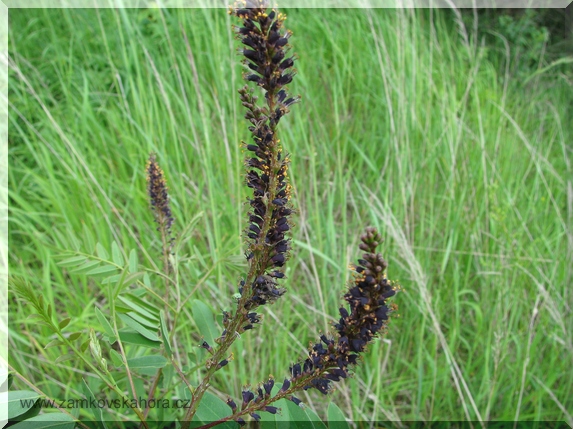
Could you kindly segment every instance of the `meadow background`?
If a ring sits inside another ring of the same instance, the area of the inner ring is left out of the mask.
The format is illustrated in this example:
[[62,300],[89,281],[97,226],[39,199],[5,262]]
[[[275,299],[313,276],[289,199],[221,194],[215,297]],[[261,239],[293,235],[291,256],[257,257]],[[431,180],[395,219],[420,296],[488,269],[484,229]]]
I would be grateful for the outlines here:
[[[403,290],[394,300],[400,307],[385,336],[371,346],[354,377],[338,385],[332,398],[352,420],[565,420],[573,425],[573,296],[571,290],[573,258],[573,85],[571,52],[559,47],[543,27],[535,26],[535,14],[507,15],[506,21],[481,13],[429,10],[285,10],[298,72],[290,91],[303,97],[281,124],[281,141],[292,159],[290,175],[295,209],[292,256],[287,269],[287,295],[271,307],[264,308],[265,320],[257,332],[247,332],[235,346],[235,360],[218,373],[212,391],[239,397],[241,385],[263,381],[270,373],[282,380],[291,364],[305,356],[308,343],[330,328],[351,274],[348,265],[358,257],[358,236],[366,225],[378,226],[386,240],[382,252],[389,262],[388,277],[402,283]],[[167,177],[178,235],[181,290],[209,302],[216,313],[232,307],[232,295],[245,268],[241,233],[246,226],[243,151],[239,143],[249,137],[237,91],[243,84],[231,17],[223,10],[48,10],[10,10],[9,239],[11,274],[25,277],[56,311],[58,320],[71,316],[74,331],[102,330],[94,314],[94,305],[106,312],[105,296],[100,283],[57,266],[57,256],[78,243],[85,252],[94,252],[97,241],[108,249],[114,240],[126,251],[136,247],[141,263],[158,266],[160,245],[146,197],[145,166],[150,151],[155,151]],[[28,317],[32,310],[10,294],[10,364],[53,398],[78,398],[84,368],[53,361],[65,351],[57,347],[45,349],[51,334]],[[200,342],[192,316],[185,310],[179,326],[179,347],[190,352]],[[310,389],[301,398],[322,416],[329,399]]]

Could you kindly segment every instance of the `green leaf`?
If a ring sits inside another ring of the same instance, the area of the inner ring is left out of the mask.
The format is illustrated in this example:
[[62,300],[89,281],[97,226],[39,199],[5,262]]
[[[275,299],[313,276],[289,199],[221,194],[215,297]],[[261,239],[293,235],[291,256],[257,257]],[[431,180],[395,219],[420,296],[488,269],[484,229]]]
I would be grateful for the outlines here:
[[95,313],[97,318],[109,339],[110,339],[110,343],[114,343],[116,340],[116,335],[111,325],[103,314],[99,309],[100,308],[95,307]]
[[118,368],[123,366],[124,365],[122,356],[116,351],[114,349],[110,349],[110,355],[113,365]]
[[117,283],[120,279],[122,276],[122,274],[117,274],[109,277],[107,277],[100,282],[103,284],[110,284]]
[[[135,389],[135,396],[140,397],[146,397],[148,393],[145,384],[144,380],[140,378],[134,378],[133,381],[133,385]],[[150,370],[152,375],[156,374],[157,370],[152,369],[148,369]],[[137,372],[144,373],[143,368]]]
[[24,413],[18,416],[11,419],[10,418],[10,422],[17,422],[24,421],[33,417],[39,414],[40,411],[42,410],[41,403],[36,402],[36,403],[33,407],[29,409]]
[[70,334],[68,338],[69,341],[71,342],[77,340],[82,334],[82,332],[75,332],[71,334]]
[[129,327],[133,329],[140,334],[152,341],[160,341],[158,336],[156,333],[149,330],[136,321],[130,317],[124,314],[118,314],[119,318]]
[[164,356],[158,355],[150,355],[152,356],[147,356],[132,358],[127,360],[130,369],[147,368],[152,368],[157,369],[162,368],[167,365],[168,361]]
[[[136,297],[143,300],[145,295],[147,294],[147,290],[144,288],[138,288],[130,291],[130,295],[134,297]],[[144,301],[143,301],[144,303],[146,302]]]
[[291,400],[286,400],[285,402],[286,408],[285,406],[281,407],[283,413],[288,412],[290,423],[290,427],[295,428],[306,429],[314,427],[308,415],[304,409],[298,405],[294,404]]
[[[129,274],[123,279],[122,283],[122,287],[128,286],[140,279],[144,274],[144,272],[137,272],[135,273]],[[123,274],[118,274],[105,278],[102,282],[102,284],[116,283],[122,278]]]
[[58,412],[56,413],[48,413],[36,416],[16,424],[10,427],[12,429],[74,429],[75,423],[74,419],[70,416],[63,413]]
[[95,240],[92,231],[93,225],[91,229],[86,222],[83,225],[83,233],[84,241],[89,252],[93,252],[95,248]]
[[114,273],[117,272],[117,268],[115,266],[106,264],[101,266],[100,266],[93,269],[85,273],[86,275],[94,277],[101,276],[106,276],[110,274],[110,273]]
[[[280,409],[280,413],[268,416],[269,413],[261,412],[261,421],[270,422],[263,426],[266,427],[280,429],[297,429],[324,428],[324,425],[316,414],[312,412],[312,418],[310,418],[306,411],[307,407],[303,404],[297,405],[285,398],[284,398],[272,404],[273,405]],[[272,396],[276,395],[282,386],[282,383],[275,383],[271,393]],[[277,422],[274,424],[271,422]]]
[[[153,319],[159,321],[159,310],[155,304],[152,304],[146,301],[145,297],[148,292],[145,288],[139,288],[134,290],[129,294],[124,296],[128,297],[133,302],[146,309],[154,315]],[[144,277],[148,274],[144,273]]]
[[35,313],[33,313],[26,317],[28,318],[25,319],[32,321],[35,319],[43,319],[43,316],[39,314]]
[[161,310],[160,313],[160,330],[163,344],[165,348],[166,353],[170,356],[172,355],[172,350],[170,345],[169,330],[166,323],[163,310]]
[[58,363],[66,361],[71,359],[75,357],[76,356],[72,353],[70,353],[68,354],[62,355],[57,358],[56,357],[55,363]]
[[146,318],[141,316],[138,314],[134,312],[128,312],[127,315],[135,320],[145,327],[152,330],[152,331],[156,331],[159,327],[159,323],[154,321],[151,321]]
[[126,277],[122,284],[123,286],[127,286],[137,281],[144,276],[145,273],[140,271],[141,272],[135,272],[131,273],[127,276]]
[[161,344],[159,341],[153,341],[136,332],[132,331],[128,329],[120,329],[119,332],[119,336],[122,342],[132,344],[138,345],[151,348],[160,348]]
[[119,296],[118,299],[122,302],[128,307],[140,315],[156,322],[159,323],[159,319],[158,315],[157,310],[153,309],[150,312],[149,307],[145,308],[148,305],[139,298],[132,295],[127,296]]
[[96,398],[97,399],[93,393],[84,379],[82,379],[83,385],[83,391],[84,395],[88,401],[88,408],[90,408],[94,417],[94,421],[98,428],[103,429],[108,429],[105,421],[103,413],[101,408],[97,407],[93,408],[89,407],[90,402],[96,402]]
[[[160,387],[164,389],[172,389],[172,382],[175,371],[173,365],[168,365],[163,369],[162,373],[161,382],[160,380],[161,385]],[[173,390],[171,391],[174,393],[177,391]]]
[[70,319],[69,317],[61,321],[58,325],[60,329],[61,330],[65,328],[69,323],[71,321],[71,317]]
[[274,416],[276,420],[278,429],[286,429],[290,428],[290,415],[288,411],[288,407],[287,403],[291,401],[286,399],[282,399],[272,404],[274,406],[280,409],[280,413],[278,413]]
[[111,246],[112,254],[112,259],[115,264],[119,266],[124,266],[125,261],[124,260],[121,250],[115,241],[113,241]]
[[[33,408],[37,400],[40,396],[39,394],[33,391],[22,390],[20,391],[0,392],[0,405],[7,404],[8,419],[13,419],[26,413]],[[37,407],[39,412],[40,407]]]
[[348,424],[343,413],[340,409],[334,402],[330,402],[327,412],[328,424],[329,429],[350,429]]
[[138,260],[137,253],[135,249],[130,250],[129,259],[129,269],[130,273],[134,273],[137,272],[138,268]]
[[82,353],[86,351],[88,348],[91,341],[91,339],[89,339],[85,341],[80,345],[80,350]]
[[213,313],[208,305],[199,300],[196,299],[191,301],[191,307],[193,318],[201,334],[206,342],[212,346],[215,344],[214,339],[220,336],[219,330],[215,324]]
[[[216,396],[209,392],[206,392],[198,407],[195,417],[193,421],[198,421],[207,424],[227,416],[231,415],[231,410],[228,405]],[[227,422],[217,426],[219,428],[236,429],[236,422]]]
[[256,414],[259,414],[261,418],[260,423],[261,421],[260,427],[266,429],[288,429],[289,424],[288,421],[283,422],[280,420],[284,417],[280,414],[282,413],[281,401],[279,400],[269,405],[280,408],[275,415],[268,412],[261,410]]
[[98,242],[96,245],[97,254],[100,258],[104,260],[108,260],[109,259],[109,255],[106,250],[102,244]]
[[[311,408],[307,407],[303,410],[307,415],[308,417],[311,422],[311,426],[308,427],[312,427],[315,429],[328,429],[326,425],[322,420]],[[293,405],[295,405],[294,402]]]
[[152,285],[151,284],[150,278],[148,273],[144,273],[143,279],[143,283],[146,287],[151,288]]
[[82,245],[82,244],[75,234],[71,227],[67,227],[67,235],[65,235],[61,234],[60,237],[65,237],[62,241],[66,242],[67,240],[70,244],[69,248],[70,247],[74,249],[75,251],[79,251]]
[[87,262],[70,271],[70,273],[75,274],[84,274],[92,269],[96,266],[100,264],[100,261],[94,260],[96,261],[90,260],[87,261]]
[[78,266],[87,261],[87,258],[84,256],[75,256],[70,258],[69,258],[59,262],[57,265],[65,268]]
[[58,339],[55,339],[51,341],[45,346],[44,345],[44,349],[47,349],[51,347],[57,346],[61,346],[65,344],[65,343]]

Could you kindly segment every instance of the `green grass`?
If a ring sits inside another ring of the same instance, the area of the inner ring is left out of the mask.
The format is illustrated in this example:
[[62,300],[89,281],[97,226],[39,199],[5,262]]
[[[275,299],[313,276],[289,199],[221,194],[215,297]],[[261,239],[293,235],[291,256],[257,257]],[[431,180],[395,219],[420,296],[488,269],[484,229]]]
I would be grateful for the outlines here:
[[[244,335],[235,345],[235,360],[221,372],[212,389],[238,397],[242,385],[262,381],[271,373],[281,380],[292,363],[305,355],[307,345],[330,327],[351,272],[346,267],[358,257],[358,237],[365,225],[377,226],[386,240],[383,253],[389,262],[389,277],[400,281],[405,290],[394,299],[400,307],[385,336],[371,347],[353,378],[339,385],[332,398],[353,420],[566,420],[572,425],[573,298],[571,294],[573,247],[572,85],[566,62],[537,75],[524,85],[505,72],[504,55],[488,56],[470,31],[459,28],[454,14],[427,10],[286,10],[298,72],[290,90],[304,98],[281,123],[282,142],[292,158],[290,174],[296,210],[292,257],[287,267],[287,295],[265,311],[265,322],[257,333]],[[245,268],[241,235],[245,222],[242,139],[249,137],[236,89],[243,85],[231,18],[222,10],[12,10],[10,14],[10,171],[10,270],[30,280],[62,318],[71,317],[74,331],[98,325],[93,306],[107,307],[100,284],[81,276],[71,276],[56,264],[56,256],[79,240],[84,251],[93,252],[97,241],[109,249],[114,239],[126,250],[137,247],[141,262],[160,267],[159,242],[146,197],[144,167],[150,151],[156,151],[167,176],[178,233],[200,212],[199,222],[180,244],[180,286],[183,299],[192,291],[218,311],[233,306],[231,297]],[[84,370],[53,362],[62,350],[44,348],[50,333],[26,318],[31,311],[10,295],[10,364],[50,395],[59,398],[76,397]],[[199,340],[188,308],[181,317],[178,345],[182,354],[191,352]],[[300,397],[323,416],[328,400],[312,390]]]

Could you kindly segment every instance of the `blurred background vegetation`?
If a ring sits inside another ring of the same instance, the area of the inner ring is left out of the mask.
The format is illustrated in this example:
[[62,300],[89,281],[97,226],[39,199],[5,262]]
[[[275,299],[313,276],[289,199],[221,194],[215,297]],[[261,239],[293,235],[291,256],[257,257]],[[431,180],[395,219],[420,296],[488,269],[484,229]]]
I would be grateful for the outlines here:
[[[285,297],[265,311],[265,321],[257,333],[244,335],[235,345],[235,358],[212,384],[215,394],[238,396],[242,385],[262,381],[271,373],[281,380],[292,363],[305,356],[308,343],[330,329],[350,275],[347,265],[359,257],[358,236],[366,225],[378,226],[386,240],[382,252],[389,262],[388,276],[405,287],[394,300],[400,307],[385,336],[371,347],[353,378],[341,383],[331,398],[354,420],[567,420],[571,425],[573,329],[571,282],[573,270],[573,91],[571,17],[570,11],[286,9],[298,73],[290,89],[303,99],[282,122],[281,140],[292,159],[293,204],[297,210]],[[73,274],[58,266],[56,256],[78,244],[84,252],[93,252],[98,241],[109,249],[113,239],[125,249],[137,248],[141,262],[158,266],[160,245],[146,198],[144,167],[150,151],[156,151],[168,178],[177,235],[199,214],[199,223],[178,240],[181,288],[211,303],[214,311],[232,308],[232,296],[245,269],[241,232],[246,226],[242,141],[249,136],[236,90],[243,85],[232,20],[223,10],[155,10],[17,9],[10,10],[9,246],[11,274],[25,276],[57,311],[57,318],[71,317],[76,331],[101,330],[93,309],[107,310],[101,283]],[[50,333],[27,318],[31,311],[10,294],[10,364],[54,398],[79,398],[81,379],[91,377],[81,366],[69,371],[69,362],[53,363],[65,350],[45,349]],[[193,319],[187,311],[177,329],[183,362],[200,342]],[[323,416],[328,400],[310,389],[301,399]]]

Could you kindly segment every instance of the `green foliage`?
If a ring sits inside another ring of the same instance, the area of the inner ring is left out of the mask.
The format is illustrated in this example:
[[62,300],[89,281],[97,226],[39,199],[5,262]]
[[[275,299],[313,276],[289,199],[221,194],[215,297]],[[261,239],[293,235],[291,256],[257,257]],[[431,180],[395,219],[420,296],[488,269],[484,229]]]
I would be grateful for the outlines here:
[[214,341],[219,335],[219,330],[215,324],[213,313],[207,304],[199,300],[191,300],[191,309],[194,321],[200,333],[206,342],[210,345],[215,345]]
[[541,55],[543,50],[549,39],[549,33],[546,27],[537,25],[535,18],[537,12],[531,9],[526,9],[523,14],[518,17],[510,15],[502,15],[498,17],[498,27],[500,31],[506,38],[509,45],[518,51],[516,55],[523,55],[525,67],[534,65]]
[[342,411],[340,409],[334,402],[331,402],[328,407],[327,411],[328,421],[329,422],[328,427],[330,429],[349,429],[349,426]]
[[47,413],[33,417],[18,423],[10,427],[17,429],[74,429],[75,423],[73,418],[63,413]]
[[[522,81],[527,79],[535,72],[551,64],[561,72],[570,75],[568,66],[560,66],[564,60],[573,58],[572,41],[573,34],[567,34],[565,21],[561,24],[556,23],[564,20],[554,19],[566,14],[558,10],[518,9],[501,11],[489,9],[480,11],[478,17],[477,38],[487,41],[485,48],[488,53],[488,60],[495,64],[499,64],[499,71],[501,75],[509,71],[511,77]],[[475,17],[473,13],[466,12],[463,16],[466,26],[472,28]]]
[[[25,391],[12,391],[1,394],[4,396],[8,395],[7,406],[7,415],[9,420],[18,421],[25,420],[39,414],[40,408],[36,406],[39,396],[36,392],[23,390]],[[1,402],[5,403],[7,402],[3,401]]]
[[[202,400],[195,417],[194,423],[207,424],[229,415],[231,414],[230,409],[225,402],[216,396],[208,392],[207,392]],[[218,426],[224,429],[236,429],[236,423],[232,422],[228,422]]]
[[[92,408],[90,407],[93,414],[94,419],[99,429],[107,429],[107,426],[105,422],[104,414],[101,408],[94,407]],[[93,392],[85,381],[86,380],[82,380],[83,382],[83,393],[88,401],[96,401],[97,399]]]
[[[567,357],[572,349],[570,207],[572,118],[570,63],[542,59],[546,33],[532,15],[496,21],[497,33],[472,39],[471,21],[464,27],[469,37],[441,11],[323,10],[288,10],[298,60],[293,92],[302,94],[304,106],[285,118],[281,138],[292,155],[291,172],[297,225],[292,242],[296,250],[287,273],[287,300],[267,311],[257,335],[243,335],[233,345],[234,360],[210,381],[213,392],[239,395],[244,383],[274,374],[282,378],[316,333],[329,331],[349,274],[345,268],[354,257],[354,233],[365,224],[377,225],[387,239],[392,275],[408,285],[401,297],[401,317],[393,322],[384,342],[372,344],[354,378],[346,381],[332,398],[351,420],[570,420],[573,386]],[[172,392],[175,399],[191,398],[171,359],[198,385],[206,350],[196,347],[220,329],[213,314],[231,308],[239,274],[245,271],[240,234],[244,228],[243,156],[238,142],[246,137],[236,92],[241,78],[228,18],[219,10],[145,10],[17,9],[10,12],[10,273],[10,364],[16,377],[13,393],[38,385],[47,398],[121,398],[149,388],[160,368],[157,393]],[[177,308],[166,309],[160,242],[147,205],[143,167],[150,151],[158,152],[170,187],[171,206],[177,226],[170,295]],[[331,428],[343,421],[312,389],[303,399]],[[136,417],[136,409],[81,409],[79,420],[120,420],[117,412]],[[261,413],[262,420],[289,421],[294,404],[282,399],[280,414]],[[183,411],[150,409],[148,420],[182,418]],[[229,406],[213,399],[215,409],[229,413]],[[43,413],[38,417],[59,418],[60,413]]]

